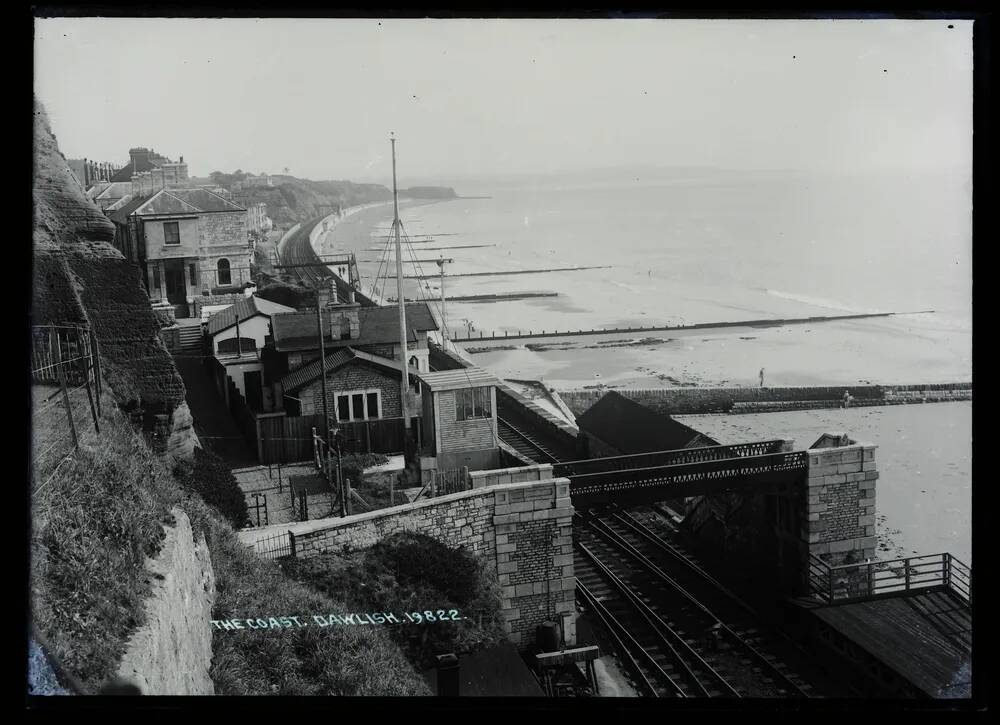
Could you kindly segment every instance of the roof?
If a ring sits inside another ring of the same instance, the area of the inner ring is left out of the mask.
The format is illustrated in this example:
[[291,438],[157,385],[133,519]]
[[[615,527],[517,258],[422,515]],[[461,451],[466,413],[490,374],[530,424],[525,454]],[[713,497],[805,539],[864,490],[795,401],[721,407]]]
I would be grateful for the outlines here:
[[127,218],[148,199],[140,196],[131,199],[112,213],[110,217],[113,221],[119,224],[127,224]]
[[133,214],[141,216],[180,214],[194,214],[210,212],[242,212],[247,210],[221,196],[205,189],[196,188],[192,189],[170,188],[157,191],[148,196],[138,196],[114,212],[110,218],[123,225],[127,217]]
[[111,178],[111,182],[130,182],[133,174],[151,170],[159,167],[145,158],[140,158],[137,163],[132,161],[117,171]]
[[[348,340],[334,339],[327,333],[324,337],[324,344],[335,347],[344,346],[359,346],[397,343],[399,339],[399,315],[397,307],[362,307],[358,309],[359,321],[359,337]],[[317,323],[315,311],[275,314],[272,320],[275,348],[279,351],[314,350],[318,347]],[[417,342],[418,333],[440,329],[426,302],[406,304],[407,339],[411,342]],[[333,306],[332,311],[339,310]]]
[[[326,357],[325,364],[328,373],[338,368],[356,361],[376,365],[401,374],[401,367],[399,362],[348,347],[343,347]],[[290,392],[300,388],[321,376],[321,361],[317,360],[290,373],[280,380],[284,392]],[[417,368],[410,368],[415,372]]]
[[482,368],[470,367],[465,369],[430,372],[421,372],[418,376],[422,383],[435,392],[475,387],[494,386],[499,384],[499,379]]
[[244,298],[233,304],[218,311],[209,317],[207,330],[209,335],[214,335],[236,325],[237,319],[242,322],[255,316],[260,315],[269,317],[273,314],[295,312],[293,308],[254,296]]
[[132,186],[131,182],[101,182],[108,184],[94,196],[95,199],[119,199],[132,193]]
[[672,418],[668,414],[657,412],[614,391],[607,393],[579,417],[577,421],[580,430],[590,434],[624,454],[680,449],[686,447],[699,435],[707,445],[717,445],[716,441]]

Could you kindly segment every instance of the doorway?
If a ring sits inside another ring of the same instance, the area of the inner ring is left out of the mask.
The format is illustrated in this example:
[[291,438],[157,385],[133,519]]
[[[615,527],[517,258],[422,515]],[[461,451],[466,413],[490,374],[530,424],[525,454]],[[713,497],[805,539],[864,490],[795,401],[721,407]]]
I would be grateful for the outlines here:
[[258,413],[263,412],[263,401],[261,371],[249,371],[244,373],[244,387],[247,404],[251,411]]
[[187,302],[187,293],[184,263],[184,259],[163,260],[164,277],[167,299],[175,308],[175,315],[179,318],[187,318],[189,313]]

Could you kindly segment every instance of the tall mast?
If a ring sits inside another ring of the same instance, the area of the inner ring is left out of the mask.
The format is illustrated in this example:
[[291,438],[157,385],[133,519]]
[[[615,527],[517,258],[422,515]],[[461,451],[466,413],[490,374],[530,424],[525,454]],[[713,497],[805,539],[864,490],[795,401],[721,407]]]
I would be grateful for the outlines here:
[[410,425],[407,400],[409,391],[408,376],[408,357],[405,306],[403,290],[402,258],[400,236],[400,223],[398,207],[398,199],[396,175],[395,142],[395,136],[391,133],[392,155],[394,219],[393,223],[395,242],[397,289],[397,294],[399,313],[399,320],[402,369],[401,394],[401,410],[405,429],[409,431]]

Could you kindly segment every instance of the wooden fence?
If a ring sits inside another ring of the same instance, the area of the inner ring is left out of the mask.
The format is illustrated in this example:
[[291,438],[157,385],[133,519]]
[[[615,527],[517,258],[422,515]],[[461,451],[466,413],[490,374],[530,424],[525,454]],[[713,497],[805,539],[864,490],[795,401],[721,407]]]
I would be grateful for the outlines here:
[[[257,447],[262,464],[270,463],[306,461],[313,457],[312,429],[324,430],[323,415],[311,415],[292,417],[266,414],[256,418],[257,432],[251,442]],[[400,454],[406,451],[406,438],[403,418],[388,418],[375,420],[335,423],[330,426],[339,428],[343,436],[343,454],[375,453],[390,454]],[[414,418],[410,423],[416,429],[418,419]]]
[[437,470],[434,472],[432,488],[433,495],[438,496],[468,490],[472,488],[468,467],[453,469]]
[[[55,385],[62,389],[48,395],[41,391],[33,392],[32,411],[34,421],[49,421],[34,431],[32,464],[36,471],[46,468],[47,463],[65,454],[69,449],[78,447],[80,440],[78,426],[86,421],[78,412],[75,416],[71,399],[85,394],[95,432],[100,433],[102,381],[98,342],[92,330],[83,325],[47,325],[32,327],[30,373],[34,385]],[[61,414],[54,419],[49,418],[53,409],[61,409],[65,414],[65,426],[61,425]]]

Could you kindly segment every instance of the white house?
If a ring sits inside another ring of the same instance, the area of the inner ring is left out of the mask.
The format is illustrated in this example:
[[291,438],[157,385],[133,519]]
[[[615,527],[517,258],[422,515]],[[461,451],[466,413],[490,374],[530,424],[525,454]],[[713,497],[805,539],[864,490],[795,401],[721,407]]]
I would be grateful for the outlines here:
[[211,343],[211,350],[216,364],[214,372],[218,391],[228,401],[229,387],[226,383],[226,377],[230,378],[251,409],[256,412],[269,412],[275,409],[270,382],[264,379],[264,369],[260,357],[260,350],[272,339],[271,316],[280,313],[296,312],[293,308],[269,301],[252,295],[209,316],[206,333]]

